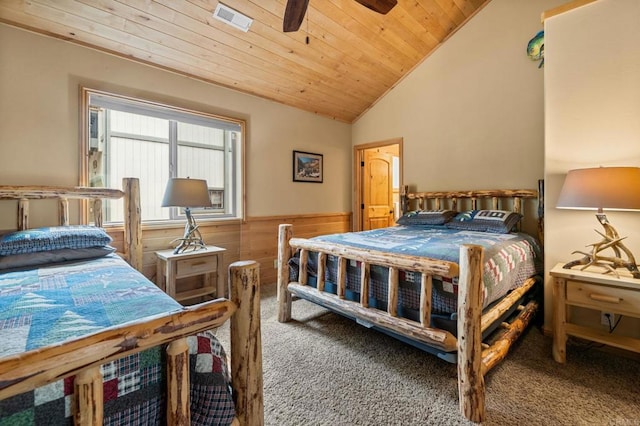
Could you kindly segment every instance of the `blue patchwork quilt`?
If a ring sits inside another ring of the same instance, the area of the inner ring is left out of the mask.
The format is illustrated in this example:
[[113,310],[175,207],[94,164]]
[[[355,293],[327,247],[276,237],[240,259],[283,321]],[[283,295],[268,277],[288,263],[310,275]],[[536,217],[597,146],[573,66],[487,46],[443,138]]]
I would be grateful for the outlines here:
[[[346,233],[318,236],[313,239],[347,246],[450,261],[459,263],[459,249],[462,244],[473,244],[482,246],[485,251],[483,276],[484,286],[484,307],[502,297],[509,291],[521,285],[524,281],[540,272],[542,259],[540,247],[535,238],[523,233],[514,233],[504,234],[451,229],[441,226],[395,226],[368,231]],[[435,276],[433,282],[433,292],[432,311],[437,314],[455,314],[457,309],[458,279]],[[410,310],[419,310],[419,274],[408,271],[400,271],[399,297],[400,309]],[[380,304],[386,307],[388,270],[372,266],[370,296],[373,305]],[[359,295],[360,287],[360,277],[357,262],[350,262],[347,268],[347,289]],[[338,261],[329,255],[326,280],[335,283],[337,278],[336,267]],[[316,256],[310,256],[310,273],[314,275],[316,268]]]
[[90,334],[105,328],[153,315],[181,310],[182,306],[163,292],[145,277],[116,255],[112,255],[88,261],[0,274],[0,341],[7,343],[0,346],[0,356],[15,354]]
[[[0,274],[0,358],[54,344],[93,333],[109,327],[151,316],[181,310],[183,307],[115,254],[87,261],[59,264],[28,270],[19,270]],[[102,365],[105,405],[105,424],[129,425],[165,423],[164,393],[166,382],[164,351],[158,347]],[[192,424],[229,424],[235,415],[229,384],[230,380],[224,350],[211,332],[205,332],[189,338],[191,365]],[[0,425],[72,424],[71,397],[73,390],[73,376],[0,402]]]

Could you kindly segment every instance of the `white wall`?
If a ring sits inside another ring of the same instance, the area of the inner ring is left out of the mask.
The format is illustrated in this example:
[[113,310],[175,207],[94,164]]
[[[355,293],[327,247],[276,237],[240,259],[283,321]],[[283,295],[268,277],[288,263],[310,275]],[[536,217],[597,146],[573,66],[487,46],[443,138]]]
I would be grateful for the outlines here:
[[448,40],[353,125],[353,144],[359,144],[398,137],[404,139],[404,182],[421,190],[485,189],[512,188],[537,188],[537,181],[543,177],[544,166],[543,70],[526,56],[527,43],[542,27],[541,12],[565,2],[565,0],[493,0]]
[[[598,241],[600,237],[593,229],[602,230],[593,212],[562,210],[554,208],[567,171],[571,169],[604,166],[640,166],[640,48],[640,0],[600,0],[545,20],[545,111],[546,134],[545,138],[546,214],[545,264],[548,270],[557,263],[575,259],[579,257],[570,253],[575,250],[584,250],[588,244]],[[624,242],[640,260],[640,213],[624,212],[611,212],[606,215],[620,233],[629,237]],[[551,321],[551,282],[548,278],[546,296],[546,324]],[[640,330],[636,322],[636,333]]]
[[[351,154],[350,125],[252,96],[137,63],[73,44],[0,24],[0,184],[32,184],[77,185],[79,177],[79,86],[85,86],[247,120],[246,166],[248,216],[256,216],[351,211]],[[293,149],[324,154],[324,184],[292,183],[292,153]],[[12,219],[6,219],[5,210],[0,210],[0,229],[15,226]]]

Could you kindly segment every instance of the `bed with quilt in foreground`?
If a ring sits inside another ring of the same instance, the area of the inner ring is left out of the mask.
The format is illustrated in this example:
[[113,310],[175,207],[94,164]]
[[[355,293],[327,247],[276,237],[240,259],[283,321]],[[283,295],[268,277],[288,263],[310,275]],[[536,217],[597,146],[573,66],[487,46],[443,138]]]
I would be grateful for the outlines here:
[[[231,301],[223,298],[185,308],[163,292],[142,274],[142,249],[138,179],[124,179],[124,191],[100,188],[25,186],[0,186],[0,199],[18,200],[18,231],[0,235],[0,424],[26,424],[135,425],[140,424],[263,425],[263,413],[258,268],[256,262],[236,262],[230,266]],[[122,252],[116,253],[111,235],[102,228],[102,198],[123,198],[125,207]],[[29,229],[30,199],[58,199],[59,225]],[[92,200],[86,207],[94,211],[94,225],[69,225],[69,199]],[[231,320],[231,361],[211,330]]]

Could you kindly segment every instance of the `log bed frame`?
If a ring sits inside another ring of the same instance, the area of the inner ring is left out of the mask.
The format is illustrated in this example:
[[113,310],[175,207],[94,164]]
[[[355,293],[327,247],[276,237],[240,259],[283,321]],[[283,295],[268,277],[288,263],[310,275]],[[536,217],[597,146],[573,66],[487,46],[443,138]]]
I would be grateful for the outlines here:
[[[189,376],[189,358],[186,337],[202,331],[218,327],[230,318],[231,338],[231,376],[236,416],[231,424],[252,426],[264,424],[260,316],[259,267],[255,261],[231,263],[229,277],[231,300],[219,299],[187,307],[178,312],[157,315],[105,329],[100,332],[59,344],[0,358],[0,400],[22,393],[75,374],[73,409],[74,422],[78,425],[102,425],[103,412],[101,364],[162,344],[167,344],[167,424],[172,425],[190,425]],[[102,226],[102,198],[124,198],[125,217],[124,232],[124,253],[118,253],[137,270],[142,270],[142,238],[138,178],[124,178],[123,184],[124,191],[114,189],[79,187],[21,186],[0,186],[0,199],[18,199],[18,229],[28,229],[30,200],[50,198],[59,200],[59,225],[69,225],[69,199],[88,199],[93,201],[94,220],[95,226]]]
[[[461,413],[469,420],[480,423],[485,417],[485,392],[484,375],[505,357],[509,349],[530,323],[538,309],[538,303],[534,297],[523,306],[518,302],[527,294],[536,290],[536,278],[530,278],[520,287],[483,312],[482,281],[483,248],[476,245],[461,246],[459,263],[351,247],[307,239],[293,238],[292,225],[282,223],[279,227],[278,256],[278,321],[285,322],[291,320],[292,296],[302,298],[387,332],[429,345],[445,352],[457,352],[459,404]],[[415,203],[419,209],[446,209],[459,210],[485,208],[512,210],[523,213],[523,200],[538,198],[538,234],[543,229],[542,210],[543,181],[539,181],[539,190],[500,190],[449,192],[428,192],[410,193],[404,187],[401,202],[403,213],[410,210]],[[459,277],[457,338],[449,332],[430,325],[432,281],[432,275]],[[420,321],[414,321],[397,316],[399,270],[415,271],[421,274]],[[369,308],[367,298],[371,264],[389,268],[387,311]],[[345,299],[347,265],[349,260],[360,261],[361,289],[359,303]],[[338,257],[337,294],[324,292],[327,255]],[[503,317],[517,303],[517,315],[501,325],[493,334],[490,345],[482,342],[482,333]],[[317,287],[308,286],[307,264],[310,251],[318,253]],[[289,282],[289,260],[296,250],[300,251],[298,282]]]

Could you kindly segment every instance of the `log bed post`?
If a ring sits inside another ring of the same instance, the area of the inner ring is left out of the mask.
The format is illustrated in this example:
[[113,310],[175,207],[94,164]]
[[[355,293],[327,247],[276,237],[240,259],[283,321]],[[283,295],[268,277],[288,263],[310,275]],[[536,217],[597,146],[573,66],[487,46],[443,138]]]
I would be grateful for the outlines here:
[[234,400],[236,415],[241,426],[262,426],[264,422],[264,412],[260,315],[260,298],[259,265],[256,261],[236,261],[229,266],[229,276],[231,296],[231,300],[239,308],[230,320],[232,385],[234,392]]
[[538,182],[538,209],[537,213],[538,217],[538,238],[543,248],[544,246],[544,180],[540,179]]
[[408,195],[407,195],[409,191],[408,189],[408,185],[403,185],[401,189],[400,200],[401,216],[405,214],[409,211],[409,200]]
[[103,384],[100,366],[95,366],[79,372],[75,377],[74,382],[74,403],[74,424],[78,425],[95,426],[101,426],[103,423]]
[[124,238],[125,254],[127,262],[135,269],[139,271],[143,271],[143,256],[142,235],[141,218],[140,195],[139,178],[123,178],[123,189],[125,193],[124,204]]
[[289,283],[289,272],[288,263],[291,256],[291,248],[289,242],[292,237],[292,224],[280,224],[278,238],[278,265],[277,288],[278,314],[278,322],[287,322],[291,320],[291,312],[292,298],[287,288]]
[[484,377],[482,373],[482,348],[481,321],[483,298],[483,279],[482,275],[483,255],[483,250],[481,246],[473,245],[463,245],[460,249],[460,268],[458,302],[458,324],[457,328],[458,340],[458,384],[460,409],[465,418],[477,423],[482,422],[485,412],[485,388]]
[[190,388],[189,381],[189,358],[187,338],[180,338],[170,343],[166,348],[167,356],[167,424],[171,426],[178,425],[190,425],[190,405],[189,392]]

